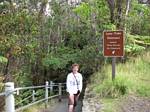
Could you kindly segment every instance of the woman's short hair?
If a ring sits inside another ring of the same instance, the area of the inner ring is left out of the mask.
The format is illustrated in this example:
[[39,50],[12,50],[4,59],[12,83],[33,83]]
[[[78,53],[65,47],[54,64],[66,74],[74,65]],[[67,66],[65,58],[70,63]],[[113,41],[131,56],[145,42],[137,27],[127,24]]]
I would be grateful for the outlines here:
[[72,68],[76,67],[76,65],[79,69],[79,64],[75,63],[73,65],[72,63]]

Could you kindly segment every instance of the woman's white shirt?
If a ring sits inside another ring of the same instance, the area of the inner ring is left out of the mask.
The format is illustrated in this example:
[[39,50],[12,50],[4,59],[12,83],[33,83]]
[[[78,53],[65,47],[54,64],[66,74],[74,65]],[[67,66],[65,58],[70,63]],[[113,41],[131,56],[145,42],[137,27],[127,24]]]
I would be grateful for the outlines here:
[[76,94],[79,89],[81,93],[82,90],[82,88],[83,84],[82,81],[83,79],[81,74],[80,73],[72,74],[74,73],[69,73],[67,77],[67,82],[66,80],[67,88],[67,92],[69,92],[69,94],[74,95],[72,94]]

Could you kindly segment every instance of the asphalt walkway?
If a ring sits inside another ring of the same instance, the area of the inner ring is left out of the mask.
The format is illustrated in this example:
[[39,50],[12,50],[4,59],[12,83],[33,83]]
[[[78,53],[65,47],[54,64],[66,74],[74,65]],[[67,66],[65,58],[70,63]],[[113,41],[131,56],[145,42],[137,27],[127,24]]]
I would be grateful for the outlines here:
[[[44,112],[69,112],[67,111],[68,107],[68,99],[67,98],[63,98],[61,102],[56,102],[54,106],[50,107],[48,109],[41,111]],[[76,107],[76,111],[74,112],[82,112],[82,103],[79,99],[77,106]]]

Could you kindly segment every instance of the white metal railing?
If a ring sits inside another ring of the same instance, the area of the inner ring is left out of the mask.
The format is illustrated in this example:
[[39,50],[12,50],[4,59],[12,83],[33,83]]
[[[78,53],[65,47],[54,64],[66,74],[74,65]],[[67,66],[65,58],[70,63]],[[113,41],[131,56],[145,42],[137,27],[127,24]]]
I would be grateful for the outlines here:
[[[21,110],[25,109],[31,106],[41,102],[45,102],[45,104],[46,108],[48,104],[48,100],[53,98],[58,97],[60,102],[61,100],[61,98],[63,90],[61,89],[65,86],[62,86],[66,83],[54,83],[51,81],[50,80],[50,85],[48,81],[46,81],[45,85],[40,86],[36,86],[24,87],[14,88],[14,83],[12,82],[7,82],[5,85],[5,92],[1,93],[0,92],[0,96],[4,96],[5,98],[5,111],[8,112],[17,112]],[[21,93],[19,92],[24,90],[32,90],[32,94],[28,96],[21,101],[16,104],[17,105],[18,105],[29,99],[32,99],[32,102],[26,105],[15,109],[15,94],[18,95]],[[45,90],[44,94],[45,92],[44,98],[36,101],[35,96],[36,98],[37,92],[35,92],[35,89],[42,89],[44,88]],[[49,95],[49,91],[51,94],[54,90],[54,87],[58,87],[58,94],[51,96]]]
[[1,93],[0,92],[0,96],[4,96],[5,94],[5,92]]

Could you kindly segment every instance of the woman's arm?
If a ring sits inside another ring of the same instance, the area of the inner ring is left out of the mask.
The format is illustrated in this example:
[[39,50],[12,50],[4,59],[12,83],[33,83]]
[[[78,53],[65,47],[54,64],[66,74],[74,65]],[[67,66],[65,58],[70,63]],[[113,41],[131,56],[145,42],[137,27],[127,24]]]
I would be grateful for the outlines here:
[[80,78],[80,82],[79,87],[80,93],[82,91],[83,83],[83,79],[81,74]]
[[69,94],[73,94],[72,91],[72,87],[73,83],[69,75],[68,74],[66,83],[67,87],[67,92],[69,92]]

